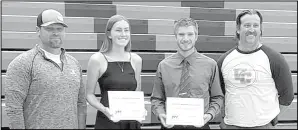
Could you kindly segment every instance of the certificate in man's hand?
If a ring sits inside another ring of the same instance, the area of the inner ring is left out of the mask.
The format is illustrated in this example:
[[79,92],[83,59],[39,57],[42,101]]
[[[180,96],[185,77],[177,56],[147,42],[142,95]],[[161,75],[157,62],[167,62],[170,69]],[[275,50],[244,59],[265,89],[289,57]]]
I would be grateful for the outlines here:
[[144,113],[145,106],[144,103],[144,95],[143,91],[108,91],[108,93],[109,107],[112,112],[114,112],[112,117],[110,118],[113,120],[145,120]]
[[166,116],[167,116],[166,120],[166,124],[175,125],[191,125],[202,126],[204,125],[204,121],[203,117],[204,113],[204,100],[199,98],[181,98],[171,97],[167,97],[166,102]]

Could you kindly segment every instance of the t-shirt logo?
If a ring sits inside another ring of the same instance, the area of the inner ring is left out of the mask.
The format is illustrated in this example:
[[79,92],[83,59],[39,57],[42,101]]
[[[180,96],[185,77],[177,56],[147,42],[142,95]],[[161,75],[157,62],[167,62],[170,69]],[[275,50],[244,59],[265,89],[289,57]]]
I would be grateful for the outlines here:
[[237,65],[233,67],[229,73],[229,78],[228,78],[232,84],[238,87],[245,87],[252,84],[256,81],[256,72],[252,66],[248,64],[244,63],[240,63],[242,64],[237,64]]
[[234,78],[235,80],[239,80],[241,84],[247,84],[251,82],[252,81],[251,77],[252,75],[251,71],[250,73],[247,69],[237,68],[233,70],[234,72]]

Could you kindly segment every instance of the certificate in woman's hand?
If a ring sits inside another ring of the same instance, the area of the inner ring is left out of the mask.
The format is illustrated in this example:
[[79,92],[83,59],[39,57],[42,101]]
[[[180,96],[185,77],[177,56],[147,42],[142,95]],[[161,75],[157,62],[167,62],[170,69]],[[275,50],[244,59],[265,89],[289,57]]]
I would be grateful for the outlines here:
[[108,91],[109,108],[113,113],[113,117],[112,115],[111,119],[120,120],[145,120],[144,113],[145,104],[144,103],[144,95],[143,91]]

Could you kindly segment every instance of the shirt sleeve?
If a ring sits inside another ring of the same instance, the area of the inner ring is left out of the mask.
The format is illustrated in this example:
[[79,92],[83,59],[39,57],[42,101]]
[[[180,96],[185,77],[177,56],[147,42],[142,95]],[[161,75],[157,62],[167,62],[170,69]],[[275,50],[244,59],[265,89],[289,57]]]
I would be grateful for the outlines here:
[[293,84],[292,80],[291,73],[289,66],[283,55],[279,53],[264,45],[262,47],[263,50],[269,58],[271,71],[273,80],[274,80],[276,88],[278,92],[279,98],[279,103],[280,105],[289,106],[292,102],[294,98],[294,93]]
[[272,76],[275,82],[275,85],[278,91],[279,99],[279,103],[282,105],[289,106],[293,100],[294,98],[294,94],[293,85],[290,68],[289,67],[284,57],[280,54],[279,57],[275,57],[279,59],[274,62],[276,63],[273,63],[273,71]]
[[82,71],[80,71],[80,86],[78,98],[78,101],[77,105],[78,109],[78,119],[79,125],[78,123],[79,129],[85,129],[86,125],[87,108],[86,97],[86,91],[85,86],[83,82],[82,75]]
[[152,112],[158,117],[159,114],[165,114],[165,101],[166,99],[164,86],[162,80],[161,68],[161,64],[159,63],[156,74],[154,82],[154,85],[151,97]]
[[212,70],[213,70],[213,74],[210,80],[210,99],[209,108],[206,113],[208,113],[212,115],[212,120],[219,114],[223,105],[223,101],[224,99],[222,91],[220,85],[219,74],[218,67],[215,62],[215,65]]
[[6,109],[7,115],[9,119],[10,128],[13,129],[25,129],[24,116],[23,109],[23,105],[27,96],[27,95],[31,81],[31,71],[30,73],[31,68],[28,59],[18,56],[10,63],[7,69],[6,76],[5,85],[5,89]]

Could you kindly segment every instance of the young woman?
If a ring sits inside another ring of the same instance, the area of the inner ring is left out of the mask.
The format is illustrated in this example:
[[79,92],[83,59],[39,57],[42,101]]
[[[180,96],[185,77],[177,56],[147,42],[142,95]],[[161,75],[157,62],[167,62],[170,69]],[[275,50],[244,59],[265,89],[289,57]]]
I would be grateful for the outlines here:
[[[140,76],[142,68],[142,60],[140,56],[134,53],[130,53],[131,47],[131,37],[129,21],[123,16],[119,15],[114,15],[108,20],[105,32],[105,39],[101,48],[100,51],[92,55],[89,60],[87,72],[87,102],[98,110],[97,113],[95,125],[95,129],[140,129],[140,121],[125,121],[111,120],[112,113],[109,108],[108,97],[108,91],[141,91],[141,78]],[[97,82],[98,82],[100,89],[101,94],[101,98],[100,103],[94,95],[95,91]]]

